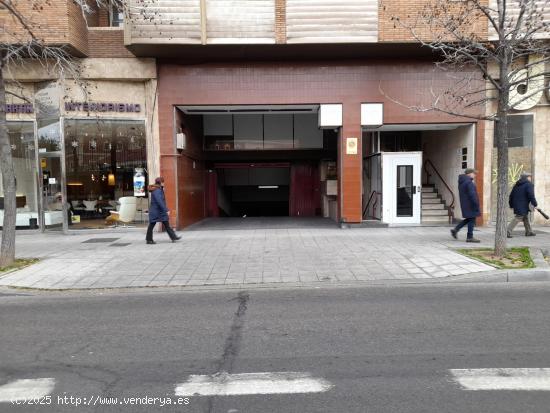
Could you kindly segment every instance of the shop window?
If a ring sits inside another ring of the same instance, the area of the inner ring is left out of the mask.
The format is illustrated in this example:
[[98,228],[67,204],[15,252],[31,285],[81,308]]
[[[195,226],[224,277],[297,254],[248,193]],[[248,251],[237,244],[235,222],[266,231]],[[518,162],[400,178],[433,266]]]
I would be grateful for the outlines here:
[[[508,126],[509,132],[508,147],[512,148],[517,147],[532,147],[533,143],[533,115],[510,115],[508,118]],[[495,131],[494,147],[496,147],[497,140],[496,137],[496,129]]]
[[[120,198],[137,196],[134,222],[146,222],[147,201],[145,192],[136,191],[135,182],[146,177],[147,164],[145,127],[143,121],[119,120],[74,120],[66,119],[65,124],[65,152],[67,196],[71,213],[72,228],[100,228],[109,224],[111,212],[120,207]],[[141,183],[139,188],[143,189],[145,185]]]
[[[33,122],[13,122],[9,121],[7,125],[12,152],[12,156],[16,179],[16,200],[17,214],[16,225],[19,227],[25,227],[36,228],[38,221],[38,192],[36,176],[37,176],[36,151],[34,136],[34,126]],[[2,185],[1,172],[0,175],[0,227],[2,224],[4,209],[4,190]]]
[[[533,123],[534,119],[533,115],[508,115],[509,132],[508,149],[508,162],[509,192],[515,183],[520,177],[522,172],[527,171],[533,172]],[[492,180],[491,197],[494,202],[490,202],[491,208],[491,219],[496,220],[496,212],[498,160],[496,145],[496,134],[494,137],[494,147],[492,157]]]

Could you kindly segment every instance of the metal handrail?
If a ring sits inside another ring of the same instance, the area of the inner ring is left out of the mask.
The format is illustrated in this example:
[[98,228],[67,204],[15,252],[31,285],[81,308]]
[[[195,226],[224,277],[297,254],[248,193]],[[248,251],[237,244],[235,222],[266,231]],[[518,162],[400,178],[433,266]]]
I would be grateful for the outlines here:
[[432,176],[428,171],[427,165],[430,165],[433,170],[437,175],[448,191],[451,195],[452,201],[448,207],[449,223],[452,224],[454,218],[455,198],[455,194],[447,183],[443,178],[433,163],[427,158],[424,163],[424,170],[426,174],[427,178],[427,184],[430,185],[430,177]]
[[[368,210],[369,205],[372,200],[374,195],[380,195],[381,193],[377,191],[372,191],[368,201],[363,210],[363,216],[365,216],[365,214]],[[373,212],[372,217],[375,218],[374,212],[374,208],[377,204],[378,200],[378,197],[376,197],[376,201],[373,205]]]

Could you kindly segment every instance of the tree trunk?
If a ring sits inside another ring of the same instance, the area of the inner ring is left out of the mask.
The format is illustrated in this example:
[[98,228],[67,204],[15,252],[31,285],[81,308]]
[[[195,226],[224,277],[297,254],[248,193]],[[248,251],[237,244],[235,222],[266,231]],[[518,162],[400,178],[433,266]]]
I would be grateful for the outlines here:
[[507,117],[508,113],[509,96],[508,65],[505,57],[500,65],[500,78],[502,90],[500,92],[498,98],[497,119],[495,122],[495,137],[497,144],[497,209],[495,239],[495,256],[502,257],[505,255],[507,247],[507,225],[508,203],[508,123]]
[[5,84],[1,66],[0,69],[0,167],[0,171],[2,176],[4,207],[4,213],[2,235],[0,251],[0,268],[12,264],[15,259],[15,239],[16,217],[16,185],[11,146],[7,127],[5,110],[6,104]]

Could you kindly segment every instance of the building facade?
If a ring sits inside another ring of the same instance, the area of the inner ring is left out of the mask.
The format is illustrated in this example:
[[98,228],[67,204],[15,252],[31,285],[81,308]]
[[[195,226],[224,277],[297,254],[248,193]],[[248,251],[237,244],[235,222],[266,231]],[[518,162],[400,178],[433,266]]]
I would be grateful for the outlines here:
[[[72,54],[78,67],[78,79],[68,73],[64,79],[59,79],[59,72],[45,62],[30,61],[7,67],[4,71],[8,91],[14,94],[7,96],[6,114],[16,178],[17,200],[17,227],[47,230],[103,228],[109,225],[106,219],[119,208],[120,198],[137,196],[136,212],[132,220],[140,223],[146,221],[147,201],[141,181],[151,173],[155,175],[159,174],[158,153],[158,130],[156,112],[157,75],[155,58],[137,58],[123,46],[124,32],[118,12],[108,9],[94,10],[84,18],[81,10],[69,1],[57,0],[40,17],[47,31],[41,34],[48,44],[62,46]],[[6,10],[0,10],[7,33],[14,24]],[[0,182],[0,222],[3,215],[3,188]],[[33,12],[29,11],[29,19],[33,18]],[[135,180],[139,188],[134,188]]]
[[[179,228],[211,216],[285,215],[290,216],[325,216],[343,224],[359,224],[366,220],[377,220],[390,224],[448,224],[453,216],[460,216],[456,178],[467,167],[486,168],[485,123],[438,113],[411,111],[408,106],[430,104],[432,87],[443,87],[451,81],[453,74],[434,71],[431,55],[411,41],[410,33],[394,26],[390,11],[375,0],[322,1],[286,0],[237,1],[191,0],[182,2],[176,7],[160,0],[155,3],[155,24],[146,19],[133,19],[125,28],[125,45],[137,56],[156,56],[159,76],[159,106],[160,166],[168,187],[168,203],[177,213],[172,218]],[[412,2],[391,1],[391,6],[403,12]],[[485,176],[480,173],[477,186],[483,191]],[[479,25],[480,34],[487,36],[487,26]]]
[[[133,2],[121,28],[122,14],[112,10],[97,10],[85,22],[64,2],[69,18],[53,25],[63,27],[53,34],[52,42],[65,42],[86,65],[82,75],[87,84],[85,95],[74,81],[61,84],[38,67],[10,73],[14,80],[40,99],[57,95],[54,122],[15,98],[7,109],[14,138],[34,143],[34,154],[15,151],[18,161],[35,180],[34,185],[17,176],[23,225],[38,211],[39,224],[79,228],[100,227],[121,198],[136,196],[140,202],[134,221],[146,221],[147,193],[138,190],[151,176],[165,176],[171,223],[181,229],[208,217],[277,216],[329,217],[345,226],[371,221],[395,225],[445,225],[461,216],[456,177],[471,166],[482,172],[476,177],[483,213],[479,223],[491,223],[495,212],[493,124],[431,111],[410,110],[414,107],[432,105],[434,91],[441,91],[463,74],[434,70],[433,56],[391,18],[397,15],[413,16],[428,0],[325,0],[321,2],[306,0],[180,0],[158,0],[149,3]],[[546,185],[550,105],[547,92],[531,107],[513,114],[514,143],[510,145],[511,177],[523,170],[532,170],[541,207],[550,206],[550,188]],[[490,37],[487,21],[479,20],[472,29],[481,37]],[[59,134],[59,147],[43,145],[43,134]],[[56,203],[56,196],[62,194],[61,210]]]

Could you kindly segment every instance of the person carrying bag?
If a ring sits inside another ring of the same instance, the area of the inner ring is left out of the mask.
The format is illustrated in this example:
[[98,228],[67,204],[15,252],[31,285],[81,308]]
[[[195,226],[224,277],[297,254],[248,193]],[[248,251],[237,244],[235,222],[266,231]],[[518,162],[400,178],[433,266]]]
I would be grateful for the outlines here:
[[507,233],[508,238],[512,238],[512,232],[517,224],[521,221],[523,222],[525,229],[525,236],[534,236],[536,235],[532,230],[529,219],[530,205],[536,208],[538,205],[535,197],[534,188],[532,181],[532,175],[528,172],[523,172],[511,191],[509,198],[509,205],[514,211],[514,217],[508,226]]

